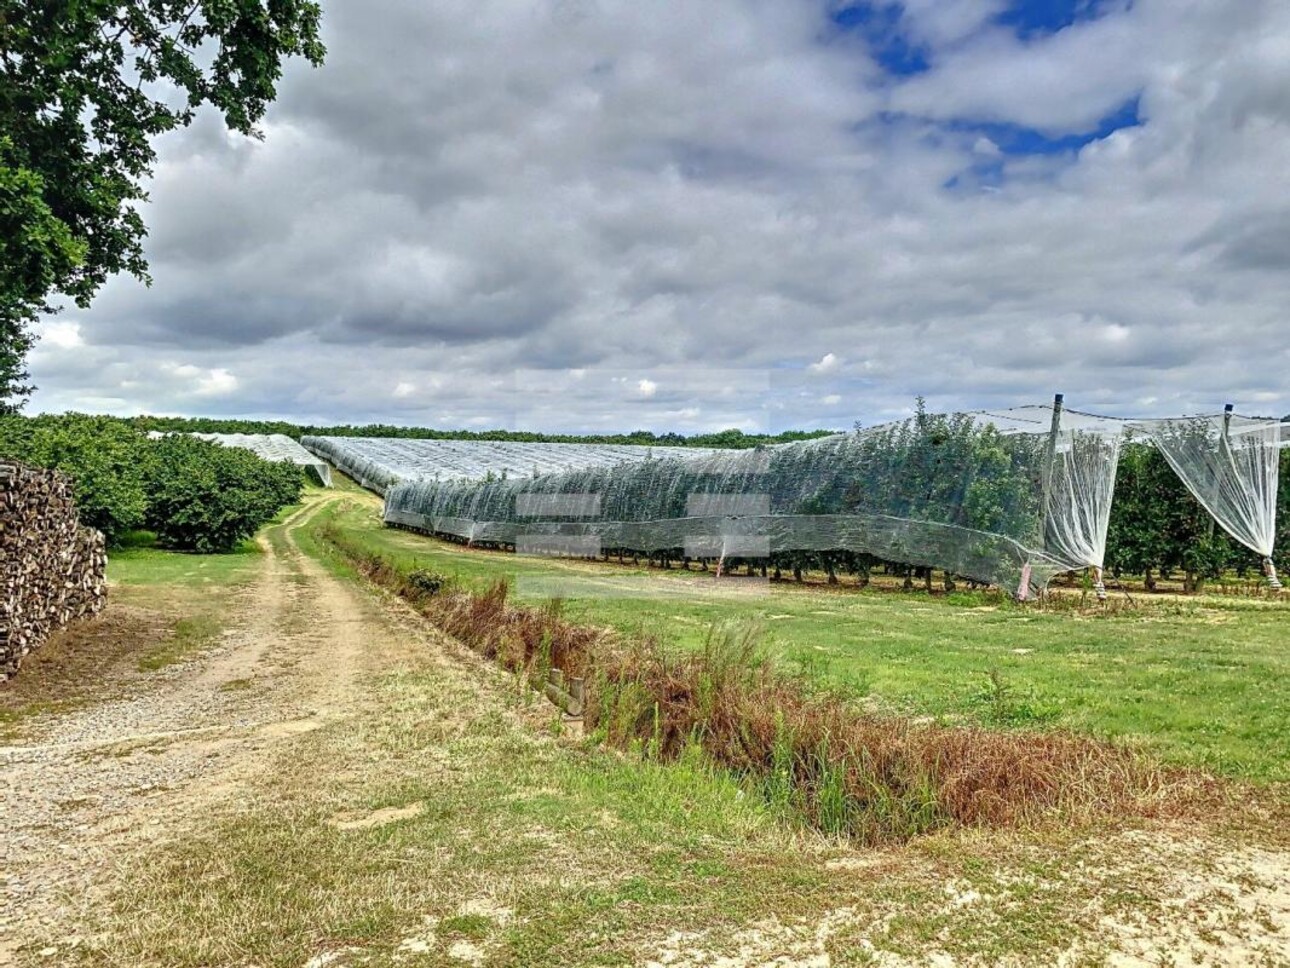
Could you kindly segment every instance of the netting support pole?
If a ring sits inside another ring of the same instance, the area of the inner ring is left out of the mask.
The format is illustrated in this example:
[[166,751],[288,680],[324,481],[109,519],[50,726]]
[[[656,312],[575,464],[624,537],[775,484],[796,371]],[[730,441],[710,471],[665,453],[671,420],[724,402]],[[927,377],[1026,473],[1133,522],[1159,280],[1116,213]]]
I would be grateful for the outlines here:
[[1040,533],[1041,546],[1047,551],[1047,526],[1058,439],[1064,398],[1063,394],[1059,393],[1054,396],[1051,424],[1042,484],[1041,532]]
[[[1040,524],[1040,547],[1047,551],[1047,527],[1053,478],[1064,398],[1062,392],[1054,395],[1050,433],[1042,479],[1041,513]],[[1029,590],[1023,587],[1019,591],[1019,598],[1027,599]]]
[[1269,557],[1264,559],[1263,563],[1265,575],[1269,588],[1274,591],[1280,591],[1283,587],[1277,575],[1275,565],[1271,558]]
[[[1229,446],[1230,425],[1234,407],[1233,403],[1226,403],[1224,409],[1222,429],[1219,445],[1221,451]],[[1218,507],[1221,489],[1218,473],[1215,473],[1214,490],[1211,503],[1213,507]],[[1207,535],[1210,540],[1214,538],[1216,526],[1216,520],[1212,511],[1209,516]]]

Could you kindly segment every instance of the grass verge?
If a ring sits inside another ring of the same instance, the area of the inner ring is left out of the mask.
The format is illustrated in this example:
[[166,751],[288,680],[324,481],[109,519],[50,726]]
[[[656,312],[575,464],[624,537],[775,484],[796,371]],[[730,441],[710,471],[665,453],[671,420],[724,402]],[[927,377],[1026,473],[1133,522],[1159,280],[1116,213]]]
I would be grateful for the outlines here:
[[641,750],[652,759],[681,760],[692,751],[737,776],[776,807],[795,812],[817,829],[871,843],[897,841],[951,826],[1020,826],[1062,816],[1068,819],[1188,811],[1210,792],[1203,778],[1178,770],[1164,770],[1124,747],[1080,737],[947,726],[865,709],[840,691],[782,671],[766,654],[755,631],[730,627],[710,630],[701,650],[668,650],[658,639],[585,626],[565,619],[557,602],[541,608],[511,605],[506,582],[498,582],[481,592],[451,586],[427,571],[407,569],[360,546],[333,524],[324,523],[316,534],[343,554],[360,572],[412,602],[432,623],[533,686],[541,683],[551,667],[589,683],[586,727],[610,745]]
[[942,722],[1005,729],[1062,731],[1123,742],[1174,764],[1198,767],[1229,778],[1275,785],[1290,780],[1290,603],[1211,597],[1122,601],[1109,608],[1079,608],[1077,598],[1056,609],[1022,607],[978,591],[939,595],[776,583],[739,576],[716,580],[710,575],[538,558],[468,549],[408,532],[382,528],[378,506],[373,502],[329,510],[324,516],[357,549],[380,556],[402,571],[427,568],[477,592],[506,579],[518,599],[535,605],[555,593],[564,596],[564,616],[580,624],[611,627],[627,635],[649,633],[691,650],[702,650],[708,629],[727,620],[761,625],[768,649],[781,664],[884,710]]

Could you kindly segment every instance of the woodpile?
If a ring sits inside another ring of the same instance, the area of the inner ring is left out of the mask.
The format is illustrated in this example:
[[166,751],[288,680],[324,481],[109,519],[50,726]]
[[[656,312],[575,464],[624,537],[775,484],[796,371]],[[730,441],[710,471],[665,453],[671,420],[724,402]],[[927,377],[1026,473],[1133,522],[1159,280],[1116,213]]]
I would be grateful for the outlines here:
[[3,460],[0,464],[0,682],[14,675],[23,657],[43,643],[51,633],[71,621],[95,614],[104,607],[106,596],[106,552],[102,533],[79,525],[70,482],[60,473]]

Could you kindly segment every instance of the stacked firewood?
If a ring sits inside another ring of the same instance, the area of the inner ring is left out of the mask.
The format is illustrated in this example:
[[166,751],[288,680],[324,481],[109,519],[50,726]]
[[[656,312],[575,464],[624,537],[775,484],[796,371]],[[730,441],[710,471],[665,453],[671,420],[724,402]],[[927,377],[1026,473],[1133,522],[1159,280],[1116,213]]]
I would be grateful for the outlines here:
[[23,657],[42,644],[51,633],[73,620],[98,613],[106,602],[106,554],[102,533],[79,525],[71,487],[63,474],[3,460],[0,464],[0,682],[14,675]]

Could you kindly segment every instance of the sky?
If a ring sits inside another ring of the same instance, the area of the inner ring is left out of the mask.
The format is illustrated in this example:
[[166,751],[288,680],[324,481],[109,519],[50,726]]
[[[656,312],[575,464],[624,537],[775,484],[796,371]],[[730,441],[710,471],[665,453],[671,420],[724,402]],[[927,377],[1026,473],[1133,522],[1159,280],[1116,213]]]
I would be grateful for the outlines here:
[[1122,416],[1214,412],[1230,401],[1249,414],[1290,413],[1290,10],[1285,0],[703,0],[324,0],[325,67],[289,66],[258,141],[227,134],[212,114],[163,139],[146,209],[153,286],[113,278],[91,308],[46,319],[30,367],[38,389],[28,410],[264,417],[299,421],[575,431],[843,428],[904,416],[920,395],[934,411],[1044,402],[1060,390],[1070,407]]

